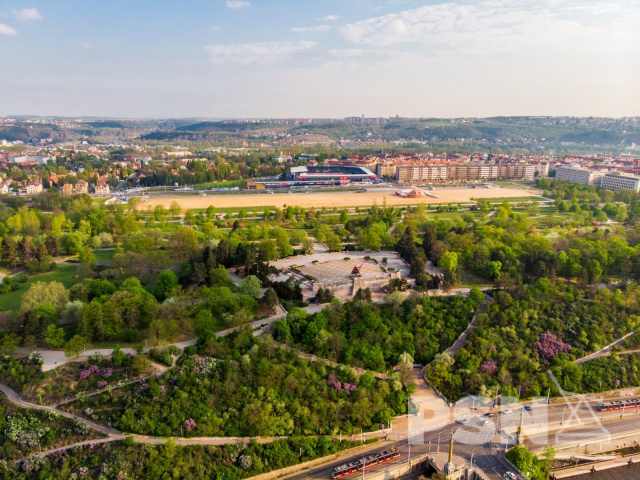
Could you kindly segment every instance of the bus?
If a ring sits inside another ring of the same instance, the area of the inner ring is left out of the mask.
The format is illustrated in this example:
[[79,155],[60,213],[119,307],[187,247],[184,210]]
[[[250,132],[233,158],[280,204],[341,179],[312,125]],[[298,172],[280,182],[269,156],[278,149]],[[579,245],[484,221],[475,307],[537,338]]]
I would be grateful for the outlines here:
[[396,459],[400,457],[400,454],[395,448],[390,451],[383,451],[367,456],[362,459],[345,464],[335,468],[331,474],[331,479],[336,479],[344,477],[353,473],[359,472],[380,464]]

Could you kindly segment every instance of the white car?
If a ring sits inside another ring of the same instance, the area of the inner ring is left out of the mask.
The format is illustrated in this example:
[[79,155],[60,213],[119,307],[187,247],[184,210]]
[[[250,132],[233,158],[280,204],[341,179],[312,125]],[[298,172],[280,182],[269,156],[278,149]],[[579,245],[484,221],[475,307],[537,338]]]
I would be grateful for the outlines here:
[[503,413],[505,415],[507,415],[512,413],[514,412],[510,409],[506,409],[508,410],[504,410]]
[[517,478],[515,474],[509,471],[507,471],[503,476],[503,478],[510,480],[516,480],[516,478]]

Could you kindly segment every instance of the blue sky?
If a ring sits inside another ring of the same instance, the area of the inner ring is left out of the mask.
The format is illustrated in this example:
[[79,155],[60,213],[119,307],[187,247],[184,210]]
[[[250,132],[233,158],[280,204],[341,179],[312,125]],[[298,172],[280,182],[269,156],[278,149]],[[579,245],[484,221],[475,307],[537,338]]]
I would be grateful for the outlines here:
[[60,0],[54,1],[0,0],[0,115],[25,114],[79,116],[156,117],[296,117],[391,116],[581,115],[626,116],[640,115],[640,6],[639,0],[453,0],[447,1],[383,0],[192,0],[185,2],[162,0]]

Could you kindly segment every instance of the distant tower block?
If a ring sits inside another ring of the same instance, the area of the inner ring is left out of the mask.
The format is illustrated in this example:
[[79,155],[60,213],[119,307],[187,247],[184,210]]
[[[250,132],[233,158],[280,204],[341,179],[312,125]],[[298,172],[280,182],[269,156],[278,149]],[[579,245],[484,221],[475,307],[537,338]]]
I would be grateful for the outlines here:
[[448,461],[444,466],[444,473],[447,478],[453,478],[455,471],[455,466],[453,463],[453,456],[454,434],[453,430],[451,433],[451,437],[450,441]]

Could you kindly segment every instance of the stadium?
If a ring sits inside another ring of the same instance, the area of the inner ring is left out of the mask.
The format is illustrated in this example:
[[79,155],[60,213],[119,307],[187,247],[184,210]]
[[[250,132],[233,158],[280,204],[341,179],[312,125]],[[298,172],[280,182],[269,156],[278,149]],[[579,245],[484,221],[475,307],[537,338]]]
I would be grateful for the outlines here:
[[292,167],[286,181],[256,182],[252,185],[248,185],[250,189],[261,188],[259,185],[264,185],[265,188],[315,187],[345,185],[355,183],[365,184],[370,183],[377,182],[377,175],[367,168],[356,166],[302,166],[298,167]]

